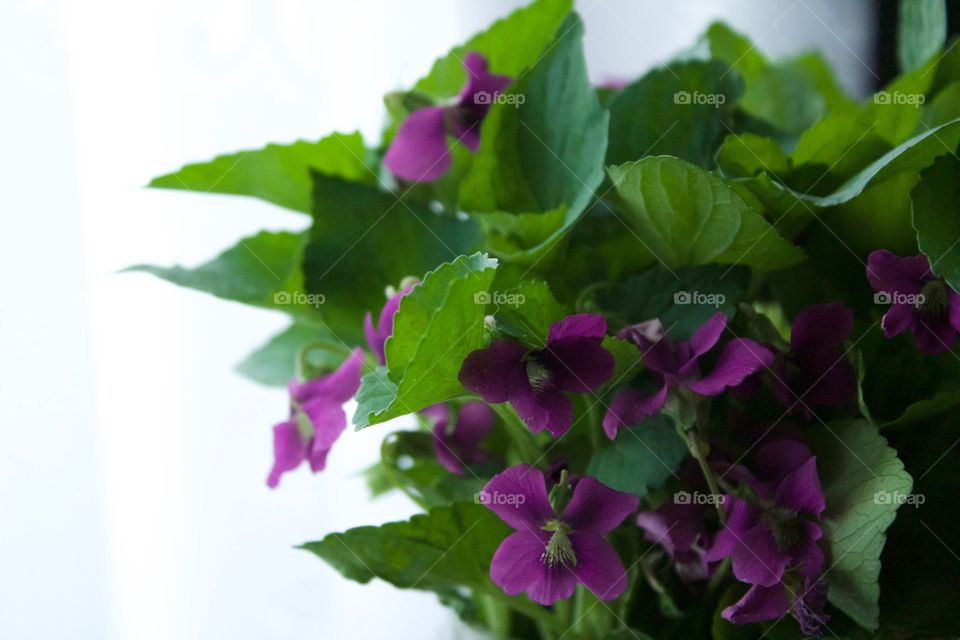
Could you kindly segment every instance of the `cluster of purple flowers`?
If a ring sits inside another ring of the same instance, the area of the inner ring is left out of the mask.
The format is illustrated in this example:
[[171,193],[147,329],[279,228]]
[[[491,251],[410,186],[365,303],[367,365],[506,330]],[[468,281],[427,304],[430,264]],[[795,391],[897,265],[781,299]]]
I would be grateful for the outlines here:
[[[495,474],[484,487],[484,504],[516,531],[501,542],[491,562],[490,578],[509,595],[524,593],[543,606],[571,597],[578,583],[604,601],[620,597],[627,588],[627,570],[607,536],[631,516],[648,541],[660,547],[682,583],[705,581],[726,565],[745,587],[742,597],[722,612],[723,618],[737,624],[776,620],[791,613],[807,635],[819,635],[827,620],[821,519],[826,507],[817,470],[817,459],[798,437],[770,436],[750,445],[748,464],[730,463],[719,446],[701,462],[703,475],[718,474],[723,494],[710,493],[720,504],[717,519],[705,504],[671,501],[639,514],[639,497],[609,488],[593,477],[549,474],[524,463]],[[634,344],[644,371],[624,383],[612,382],[616,360],[603,344],[609,333],[605,318],[595,314],[573,314],[551,325],[541,345],[531,346],[513,338],[500,338],[466,356],[459,373],[460,384],[483,400],[437,404],[419,411],[431,426],[436,459],[448,472],[460,475],[489,456],[483,447],[498,421],[490,405],[507,403],[530,432],[561,438],[574,426],[575,406],[571,393],[610,399],[601,427],[612,441],[622,429],[642,429],[646,419],[665,411],[682,431],[696,428],[697,407],[708,398],[727,393],[740,400],[751,400],[764,388],[792,414],[810,420],[814,406],[839,408],[854,401],[858,385],[844,346],[854,329],[854,311],[837,302],[810,306],[796,315],[785,347],[732,335],[726,314],[718,312],[684,340],[674,340],[658,318],[623,328],[615,336]],[[483,56],[469,53],[464,62],[469,80],[454,104],[417,109],[401,124],[385,157],[387,167],[405,181],[437,180],[450,167],[449,135],[476,151],[480,126],[494,96],[505,89],[511,78],[490,74]],[[884,250],[870,254],[866,276],[881,300],[891,304],[881,323],[887,338],[911,330],[920,352],[936,354],[950,349],[960,328],[960,295],[934,274],[926,256],[898,257]],[[290,417],[274,427],[274,464],[267,481],[273,489],[282,475],[306,461],[314,472],[324,469],[328,452],[347,425],[342,405],[356,394],[365,358],[359,347],[334,371],[315,380],[290,380]],[[385,348],[402,298],[416,286],[411,284],[389,297],[376,323],[369,312],[363,321],[368,348],[381,366],[387,363]]]

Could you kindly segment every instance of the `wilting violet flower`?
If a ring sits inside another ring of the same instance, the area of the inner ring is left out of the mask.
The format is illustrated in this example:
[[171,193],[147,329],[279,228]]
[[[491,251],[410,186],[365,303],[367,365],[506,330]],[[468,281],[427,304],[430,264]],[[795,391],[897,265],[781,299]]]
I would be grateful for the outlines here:
[[290,418],[274,426],[274,464],[269,474],[267,483],[270,488],[275,488],[279,483],[281,475],[297,467],[306,459],[314,473],[324,469],[328,452],[346,427],[347,420],[341,405],[354,396],[360,386],[363,361],[363,351],[356,347],[336,371],[319,378],[302,382],[292,379],[289,384],[290,404]]
[[502,542],[491,560],[491,579],[509,595],[526,592],[531,600],[546,606],[571,596],[577,583],[582,584],[601,600],[608,601],[619,597],[625,590],[628,582],[625,569],[614,548],[603,538],[639,507],[639,498],[610,488],[591,477],[582,477],[576,482],[568,502],[557,515],[549,497],[543,472],[527,465],[519,465],[507,469],[490,480],[481,494],[482,502],[516,531]]
[[620,338],[633,340],[642,353],[642,359],[647,368],[659,375],[662,380],[660,391],[651,396],[645,396],[637,390],[629,389],[622,391],[614,398],[603,420],[604,430],[610,439],[614,439],[619,428],[633,426],[650,416],[658,414],[663,408],[671,388],[685,388],[699,395],[714,396],[723,392],[726,388],[738,385],[748,376],[771,364],[774,358],[773,352],[751,339],[736,338],[725,344],[721,350],[713,370],[705,376],[701,376],[698,362],[700,357],[711,351],[717,344],[727,324],[727,318],[722,312],[718,312],[694,332],[689,341],[674,343],[666,334],[660,320],[653,320],[626,328],[619,333]]
[[532,350],[513,340],[496,340],[486,348],[472,352],[464,361],[458,379],[467,388],[477,393],[488,403],[510,402],[520,417],[534,433],[547,429],[555,436],[563,435],[572,423],[573,407],[565,392],[586,393],[600,386],[614,374],[613,355],[601,346],[606,330],[606,322],[602,316],[591,314],[576,314],[555,323],[550,327],[545,348]]
[[803,412],[809,415],[808,405],[837,406],[851,402],[855,398],[857,384],[853,368],[842,349],[843,342],[849,338],[853,328],[854,315],[851,309],[839,303],[811,305],[798,313],[793,322],[789,352],[778,357],[773,366],[774,376],[773,387],[774,395],[788,407],[799,406]]
[[884,335],[889,338],[898,335],[909,328],[913,333],[917,349],[921,352],[933,355],[949,350],[954,343],[960,327],[960,295],[948,286],[943,279],[932,272],[928,258],[922,254],[910,257],[899,257],[885,250],[876,250],[868,256],[867,277],[877,294],[876,301],[892,303],[882,321]]
[[372,315],[368,310],[364,318],[364,331],[367,343],[381,365],[386,364],[385,353],[385,342],[392,334],[394,317],[397,312],[401,299],[410,292],[416,283],[403,287],[400,291],[389,296],[387,301],[382,309],[376,327],[373,322]]
[[451,166],[451,157],[446,136],[451,135],[475,152],[480,145],[480,125],[495,98],[511,81],[511,77],[489,73],[486,59],[478,53],[472,52],[466,55],[463,61],[468,77],[467,83],[462,90],[456,103],[450,106],[424,107],[413,112],[401,123],[384,158],[385,165],[401,179],[413,182],[429,182],[439,179]]
[[711,571],[706,560],[706,551],[709,539],[704,527],[704,506],[700,504],[684,503],[669,501],[661,505],[657,510],[638,513],[636,520],[637,525],[645,531],[644,537],[647,541],[661,545],[674,564],[674,569],[682,581],[689,582],[706,579]]
[[754,586],[741,600],[723,611],[723,618],[739,624],[778,618],[790,611],[811,631],[828,619],[823,612],[823,595],[818,581],[823,571],[824,555],[817,543],[823,535],[819,521],[826,506],[816,468],[816,459],[803,444],[790,440],[779,440],[762,445],[757,451],[755,476],[747,481],[753,496],[750,501],[734,496],[727,496],[727,521],[724,528],[717,533],[706,557],[711,562],[731,557],[734,577]]
[[464,475],[466,465],[480,462],[486,458],[486,452],[480,447],[492,430],[495,419],[492,409],[481,401],[469,401],[461,406],[451,430],[450,425],[451,407],[445,403],[439,403],[426,408],[419,412],[434,420],[433,439],[436,456],[441,465],[449,471],[458,475]]

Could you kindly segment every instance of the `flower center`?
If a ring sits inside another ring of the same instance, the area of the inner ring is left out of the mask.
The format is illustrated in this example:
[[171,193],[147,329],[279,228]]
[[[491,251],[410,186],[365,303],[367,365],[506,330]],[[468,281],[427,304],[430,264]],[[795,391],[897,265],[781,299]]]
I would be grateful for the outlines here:
[[805,539],[806,533],[803,518],[793,510],[780,507],[774,507],[764,512],[764,519],[771,529],[777,547],[780,552],[787,552],[793,549]]
[[922,315],[929,318],[939,318],[945,315],[949,306],[949,296],[946,286],[943,281],[939,279],[927,281],[921,290],[922,300],[918,302],[917,308]]
[[526,364],[526,372],[530,385],[537,390],[542,390],[549,385],[552,379],[552,374],[549,369],[534,358],[529,358]]
[[546,522],[542,528],[544,531],[553,532],[541,556],[541,561],[552,568],[560,566],[576,566],[577,560],[569,536],[571,529],[568,525],[557,519],[553,519]]

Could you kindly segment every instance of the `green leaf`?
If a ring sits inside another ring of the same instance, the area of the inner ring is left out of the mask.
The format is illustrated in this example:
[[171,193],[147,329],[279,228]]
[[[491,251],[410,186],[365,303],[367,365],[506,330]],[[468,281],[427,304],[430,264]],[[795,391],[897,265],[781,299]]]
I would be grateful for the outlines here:
[[759,271],[768,271],[792,265],[804,259],[801,250],[784,239],[724,181],[710,173],[684,161],[669,157],[651,157],[607,169],[628,210],[627,223],[657,257],[669,268],[712,263],[745,265]]
[[492,72],[519,78],[525,70],[538,64],[567,15],[572,9],[572,0],[537,0],[494,23],[486,30],[475,35],[465,43],[454,48],[445,56],[435,61],[429,74],[417,82],[414,89],[438,97],[447,97],[457,94],[467,81],[462,61],[468,52],[478,52],[485,56]]
[[900,503],[897,496],[908,496],[912,488],[912,479],[876,427],[865,420],[841,422],[815,434],[811,444],[818,459],[818,469],[827,505],[823,518],[824,541],[828,555],[828,570],[823,577],[829,586],[828,600],[864,628],[874,630],[878,627],[880,558],[885,542],[885,532],[893,521]]
[[724,140],[717,153],[717,162],[724,174],[729,177],[750,177],[765,171],[779,177],[787,174],[790,168],[790,164],[779,143],[771,138],[750,133],[728,135]]
[[687,454],[687,449],[668,417],[658,416],[634,427],[620,430],[615,440],[609,445],[596,451],[590,461],[587,472],[603,483],[615,489],[643,497],[652,489],[659,488],[671,477]]
[[919,250],[929,258],[932,270],[947,281],[953,289],[960,290],[960,226],[960,160],[952,153],[940,157],[920,174],[920,180],[911,192],[913,226],[916,230]]
[[884,429],[896,429],[924,422],[930,419],[944,414],[960,405],[960,391],[941,391],[931,398],[920,400],[909,405],[902,415],[895,419],[879,426]]
[[553,323],[562,320],[569,312],[569,308],[556,300],[547,282],[539,280],[524,280],[516,286],[504,291],[491,292],[493,296],[490,310],[496,318],[498,331],[516,338],[532,346],[543,348],[550,327]]
[[939,51],[945,40],[947,33],[947,14],[945,0],[900,0],[899,5],[899,15],[897,39],[897,57],[901,70],[908,71],[920,66]]
[[270,144],[263,148],[219,156],[208,162],[187,165],[175,172],[154,178],[150,183],[150,187],[248,196],[252,196],[297,211],[310,213],[312,185],[310,174],[312,170],[358,182],[374,180],[376,175],[365,164],[366,149],[359,131],[349,134],[334,133],[315,142],[299,141],[289,144]]
[[288,382],[296,373],[296,362],[302,348],[308,345],[312,346],[308,353],[307,362],[310,369],[314,368],[319,372],[331,371],[341,364],[350,348],[340,342],[320,323],[320,327],[309,324],[295,322],[250,354],[241,362],[235,366],[235,371],[252,380],[268,386],[286,386]]
[[473,500],[483,486],[485,481],[469,473],[462,476],[453,475],[437,461],[432,434],[420,431],[398,431],[387,436],[382,446],[382,457],[381,464],[391,481],[420,503],[432,507],[450,505],[454,503]]
[[600,105],[595,91],[588,79],[582,46],[583,27],[578,17],[571,14],[560,28],[555,42],[536,65],[505,92],[506,97],[515,96],[517,104],[508,99],[494,104],[486,116],[481,133],[481,143],[472,168],[461,186],[462,205],[467,211],[524,213],[547,212],[566,206],[566,221],[568,225],[580,215],[603,178],[603,161],[607,138],[608,114]]
[[552,262],[552,256],[561,254],[565,243],[561,241],[561,232],[568,227],[565,205],[547,212],[513,214],[501,212],[494,212],[475,214],[474,218],[480,222],[486,232],[486,243],[489,251],[505,262],[521,266],[547,268]]
[[616,285],[599,290],[595,301],[612,319],[623,325],[634,324],[658,317],[675,339],[684,340],[689,338],[693,331],[718,311],[722,311],[729,317],[733,317],[737,309],[737,305],[749,279],[749,271],[744,267],[726,267],[718,265],[680,268],[673,272],[659,266],[655,266]]
[[723,123],[743,91],[743,84],[739,75],[720,62],[688,61],[653,70],[618,93],[610,108],[610,140],[606,158],[606,164],[619,164],[651,155],[673,155],[703,167],[712,166],[714,153],[726,130]]
[[194,268],[186,268],[181,266],[163,267],[151,265],[135,265],[124,270],[145,272],[178,285],[212,294],[217,297],[250,305],[281,310],[295,315],[315,317],[324,300],[306,295],[299,267],[306,239],[305,233],[262,231],[255,235],[240,240],[238,244],[209,261]]
[[770,63],[747,38],[721,23],[713,23],[705,35],[712,57],[727,63],[745,79],[746,88],[738,106],[751,115],[766,121],[790,136],[798,135],[826,113],[829,108],[839,108],[850,103],[832,76],[827,65],[816,54],[807,54],[780,62]]
[[384,303],[383,290],[389,285],[396,286],[404,277],[421,275],[440,264],[475,249],[479,243],[477,223],[432,213],[423,204],[406,202],[394,194],[371,187],[320,174],[314,174],[314,200],[313,223],[304,256],[307,291],[325,296],[328,305],[336,308],[338,314],[328,320],[333,330],[345,340],[359,330],[364,313],[369,310],[376,312]]
[[511,530],[496,515],[480,504],[458,503],[448,507],[437,507],[424,514],[414,516],[408,521],[388,523],[379,527],[365,526],[331,534],[321,540],[304,544],[301,548],[316,554],[347,578],[364,584],[376,577],[397,587],[446,592],[465,587],[485,590],[494,588],[488,576],[489,564],[494,552]]
[[479,253],[469,257],[463,256],[432,271],[401,302],[394,318],[393,333],[386,343],[387,377],[382,368],[364,376],[357,398],[359,405],[353,421],[358,429],[419,410],[435,403],[448,400],[462,393],[463,389],[458,380],[461,363],[469,353],[484,346],[485,336],[484,324],[485,304],[479,303],[477,295],[488,291],[498,262]]

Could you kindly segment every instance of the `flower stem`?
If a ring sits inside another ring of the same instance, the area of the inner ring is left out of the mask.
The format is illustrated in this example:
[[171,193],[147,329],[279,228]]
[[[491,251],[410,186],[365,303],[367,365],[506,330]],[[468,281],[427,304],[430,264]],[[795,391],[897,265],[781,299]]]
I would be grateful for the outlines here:
[[514,409],[506,403],[490,405],[505,424],[509,435],[521,459],[528,464],[534,464],[541,458],[540,449],[530,431],[517,415]]
[[710,466],[702,449],[698,435],[695,429],[691,429],[686,432],[687,443],[691,454],[697,461],[708,485],[710,491],[714,498],[714,504],[717,510],[718,516],[721,523],[725,524],[726,520],[726,514],[723,507],[722,495],[715,474]]

